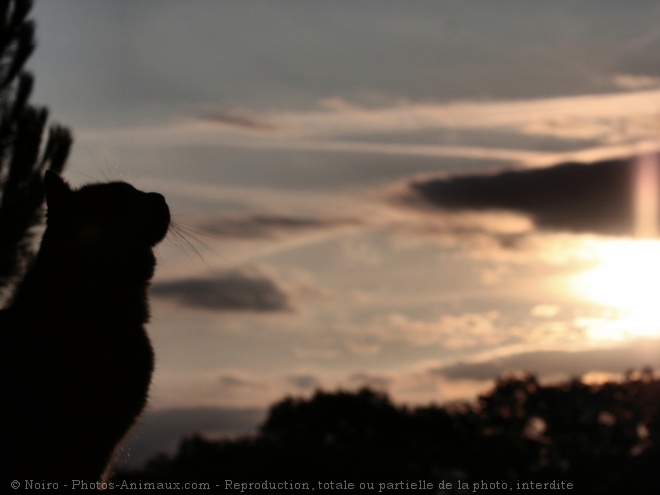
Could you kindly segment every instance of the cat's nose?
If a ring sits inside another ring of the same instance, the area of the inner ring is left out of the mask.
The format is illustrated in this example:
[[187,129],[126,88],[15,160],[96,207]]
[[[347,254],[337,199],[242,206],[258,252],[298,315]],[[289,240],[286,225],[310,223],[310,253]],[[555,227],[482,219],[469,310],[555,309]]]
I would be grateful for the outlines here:
[[170,220],[169,208],[163,195],[155,192],[150,192],[152,193],[147,193],[147,197],[149,198],[151,207],[155,213],[163,217],[163,221],[168,224]]
[[163,195],[159,193],[153,192],[149,193],[148,194],[149,198],[155,200],[165,203],[165,199]]
[[169,208],[163,195],[155,192],[147,193],[149,201],[148,208],[151,213],[151,230],[152,237],[150,240],[152,245],[154,245],[162,240],[167,234],[171,218]]

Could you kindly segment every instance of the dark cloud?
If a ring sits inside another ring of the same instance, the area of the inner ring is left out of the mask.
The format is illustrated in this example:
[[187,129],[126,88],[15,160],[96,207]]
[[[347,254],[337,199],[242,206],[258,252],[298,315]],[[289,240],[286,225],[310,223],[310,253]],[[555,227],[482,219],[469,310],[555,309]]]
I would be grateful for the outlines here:
[[308,390],[320,388],[321,384],[318,378],[312,375],[306,374],[302,374],[298,375],[289,376],[287,379],[288,382],[297,388],[303,390]]
[[227,375],[223,375],[219,377],[218,381],[221,386],[230,389],[249,388],[256,389],[263,388],[263,385],[256,383],[246,379],[239,376],[229,374]]
[[203,120],[212,122],[220,125],[248,130],[264,132],[269,132],[278,130],[278,126],[263,118],[255,115],[243,108],[231,108],[227,109],[215,109],[200,111],[197,117]]
[[[588,232],[609,235],[631,235],[634,228],[634,194],[635,160],[609,160],[588,165],[573,163],[568,163],[541,169],[504,171],[493,175],[456,176],[413,181],[410,186],[414,194],[413,199],[421,199],[426,203],[448,210],[508,210],[529,215],[534,221],[537,227],[549,230],[583,233]],[[654,167],[658,167],[660,155],[653,155]]]
[[431,370],[432,374],[454,379],[490,380],[505,373],[522,371],[534,373],[542,376],[561,374],[571,376],[579,376],[591,372],[600,372],[621,374],[629,369],[640,369],[645,366],[657,367],[660,362],[660,339],[641,341],[635,344],[621,347],[577,352],[561,351],[541,351],[522,353],[477,363],[465,363],[461,362],[448,366]]
[[204,279],[192,278],[154,284],[151,289],[151,294],[155,296],[175,298],[182,305],[222,311],[286,311],[291,309],[288,295],[272,280],[262,275],[237,271],[231,271],[214,278]]
[[220,218],[201,223],[197,226],[205,232],[215,236],[239,238],[272,238],[282,234],[318,229],[328,228],[345,225],[356,224],[357,220],[346,218],[322,218],[300,217],[280,215],[253,214],[240,216]]
[[177,447],[182,437],[196,433],[203,433],[210,436],[234,436],[255,433],[259,424],[263,421],[267,411],[253,408],[240,409],[213,407],[199,407],[197,408],[184,408],[147,412],[130,436],[127,442],[122,447],[119,462],[137,466],[159,453],[166,452],[172,453]]

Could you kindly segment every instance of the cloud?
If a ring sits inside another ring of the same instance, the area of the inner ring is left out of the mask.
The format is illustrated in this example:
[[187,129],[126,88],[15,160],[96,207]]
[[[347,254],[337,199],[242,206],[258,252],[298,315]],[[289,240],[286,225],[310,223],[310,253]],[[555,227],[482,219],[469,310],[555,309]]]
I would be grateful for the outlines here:
[[289,297],[274,281],[259,273],[235,270],[224,273],[214,278],[193,278],[157,283],[152,286],[151,291],[152,296],[174,298],[180,305],[220,311],[291,311]]
[[444,315],[434,321],[413,320],[404,315],[395,313],[389,315],[384,323],[374,325],[366,329],[365,334],[376,339],[381,343],[389,342],[417,346],[437,345],[447,349],[460,349],[478,346],[498,344],[509,339],[513,336],[498,329],[496,324],[499,314],[494,311],[483,313],[467,313],[456,315]]
[[358,220],[347,218],[318,218],[268,214],[253,214],[247,215],[219,218],[206,221],[197,225],[202,231],[214,236],[249,239],[262,238],[274,238],[294,232],[302,232],[310,230],[323,229],[347,225],[357,224]]
[[316,376],[309,374],[296,374],[286,378],[286,382],[296,388],[300,390],[307,391],[320,388],[321,386],[321,381]]
[[223,388],[232,390],[237,389],[263,389],[266,385],[261,384],[235,373],[221,375],[218,379],[218,384]]
[[[333,104],[320,110],[303,112],[283,112],[272,117],[281,125],[296,130],[302,135],[327,137],[338,136],[372,135],[392,132],[415,132],[436,129],[473,130],[488,130],[502,132],[515,132],[526,135],[553,136],[568,139],[594,139],[604,143],[615,143],[646,138],[654,139],[658,132],[657,116],[660,109],[660,90],[654,89],[644,91],[510,101],[458,101],[445,103],[400,101],[392,105],[374,108],[360,107],[346,102]],[[624,82],[632,82],[629,76]]]
[[[392,237],[392,243],[398,250],[413,249],[431,243],[447,248],[456,249],[476,260],[489,263],[526,264],[541,262],[556,265],[568,261],[576,242],[572,234],[561,235],[556,233],[539,232],[530,216],[520,212],[497,210],[452,209],[441,208],[413,189],[412,185],[423,180],[413,181],[409,178],[405,181],[379,191],[377,196],[387,207],[383,221]],[[498,266],[489,265],[483,268],[492,272],[483,276],[484,283],[493,283],[510,268],[504,265]],[[428,178],[422,181],[437,180]]]
[[[605,160],[589,165],[570,163],[539,169],[506,171],[491,175],[478,175],[420,179],[410,182],[411,197],[405,199],[411,203],[421,199],[426,205],[433,205],[448,211],[474,210],[481,211],[506,210],[524,214],[532,218],[537,227],[552,231],[566,231],[576,233],[592,233],[610,235],[630,235],[634,233],[634,204],[635,160]],[[660,162],[660,154],[650,155],[656,170]]]
[[[558,306],[550,305],[534,306],[534,311],[543,311],[543,317],[535,314],[524,323],[513,323],[503,316],[499,311],[467,312],[456,314],[445,314],[430,320],[414,319],[402,314],[394,313],[375,319],[372,323],[360,326],[360,331],[353,329],[346,332],[344,336],[345,347],[354,354],[374,355],[383,351],[385,346],[435,347],[439,349],[458,351],[492,348],[511,345],[562,344],[580,342],[584,340],[584,328],[582,323],[553,318],[560,312]],[[373,352],[368,353],[361,350],[374,348]],[[554,313],[548,314],[551,309]]]
[[537,304],[530,309],[530,314],[537,318],[552,318],[556,316],[560,313],[561,309],[558,305],[554,304],[545,304],[541,303]]
[[[315,151],[330,153],[352,153],[400,156],[453,157],[503,161],[537,165],[570,160],[581,160],[585,156],[611,156],[624,150],[628,152],[640,142],[651,141],[657,149],[660,132],[660,88],[646,90],[524,100],[430,102],[426,101],[399,101],[376,107],[359,106],[338,98],[320,101],[318,106],[301,110],[260,112],[239,108],[221,109],[210,107],[165,124],[152,126],[81,131],[79,137],[87,146],[116,147],[155,146],[159,148],[195,145],[257,149]],[[442,133],[478,133],[498,137],[476,146],[454,141],[426,143],[410,142],[410,137]],[[556,142],[552,149],[566,149],[567,143],[587,142],[596,148],[579,151],[556,152],[525,149],[521,144],[530,138],[552,139]],[[630,87],[650,84],[651,80],[644,76],[624,75],[618,77],[618,84]],[[500,148],[503,136],[507,136],[512,146]]]
[[231,128],[237,128],[241,130],[265,132],[270,132],[278,130],[279,126],[275,124],[265,117],[257,115],[242,107],[235,107],[222,109],[218,108],[211,108],[200,111],[197,115],[201,120]]
[[461,362],[429,370],[433,374],[452,379],[490,380],[504,373],[522,371],[548,376],[580,376],[587,373],[600,372],[621,374],[628,369],[639,369],[647,365],[656,366],[660,360],[660,339],[644,339],[629,345],[613,348],[579,351],[545,350],[519,353],[507,356],[476,362]]
[[293,348],[293,353],[296,358],[302,359],[325,360],[333,360],[339,357],[342,352],[335,346],[326,346],[298,345]]
[[635,74],[618,74],[614,76],[614,84],[618,87],[628,90],[636,90],[652,88],[660,86],[660,77],[654,76]]

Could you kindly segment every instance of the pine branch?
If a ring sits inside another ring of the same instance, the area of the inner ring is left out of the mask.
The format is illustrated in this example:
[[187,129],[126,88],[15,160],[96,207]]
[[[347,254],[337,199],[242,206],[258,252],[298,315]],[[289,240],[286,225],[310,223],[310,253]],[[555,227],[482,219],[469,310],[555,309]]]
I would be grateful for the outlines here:
[[42,222],[44,197],[43,174],[47,168],[59,173],[63,170],[72,142],[72,136],[68,129],[59,125],[51,125],[42,153],[42,142],[48,117],[48,109],[31,106],[29,100],[35,81],[31,74],[23,72],[23,66],[34,50],[34,23],[27,18],[32,7],[32,0],[0,0],[0,228],[0,289],[4,288],[20,275],[32,255],[32,240],[34,227]]

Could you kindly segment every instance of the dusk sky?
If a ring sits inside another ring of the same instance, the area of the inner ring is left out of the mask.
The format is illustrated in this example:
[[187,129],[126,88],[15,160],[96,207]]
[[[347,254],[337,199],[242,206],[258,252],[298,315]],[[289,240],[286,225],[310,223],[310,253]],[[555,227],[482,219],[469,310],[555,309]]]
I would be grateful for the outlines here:
[[660,97],[660,3],[649,1],[349,1],[41,0],[34,9],[39,47],[28,63],[37,80],[32,102],[49,107],[53,120],[71,127],[76,141],[64,176],[75,185],[97,180],[126,180],[141,189],[165,194],[182,237],[173,235],[157,248],[159,263],[152,291],[152,321],[148,328],[158,356],[149,409],[130,447],[131,463],[156,450],[173,447],[181,435],[198,430],[214,436],[253,431],[270,405],[288,395],[307,396],[315,390],[353,389],[365,385],[387,391],[396,402],[415,405],[471,399],[490,388],[498,374],[528,370],[548,382],[579,375],[592,382],[617,377],[627,370],[660,365],[660,314],[657,301],[660,281],[659,199]]

